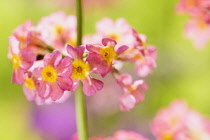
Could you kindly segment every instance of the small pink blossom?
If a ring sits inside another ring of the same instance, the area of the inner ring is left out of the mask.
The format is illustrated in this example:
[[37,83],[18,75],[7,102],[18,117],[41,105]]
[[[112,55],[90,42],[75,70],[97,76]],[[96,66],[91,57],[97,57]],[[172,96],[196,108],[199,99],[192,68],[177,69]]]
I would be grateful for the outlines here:
[[192,110],[183,102],[178,100],[171,103],[169,107],[159,111],[152,123],[152,128],[151,128],[153,133],[158,140],[167,139],[182,140],[206,140],[210,138],[210,134],[208,131],[206,123],[206,119],[204,119],[201,115],[196,112]]
[[189,21],[188,22],[185,28],[185,34],[187,38],[194,40],[194,44],[199,48],[201,48],[205,46],[206,44],[210,42],[210,25],[207,24],[203,21],[199,19],[193,19]]
[[9,43],[10,45],[8,57],[10,58],[11,62],[13,65],[13,69],[14,69],[12,77],[12,82],[14,83],[15,81],[18,85],[23,84],[24,80],[24,74],[33,64],[36,59],[36,56],[32,52],[23,50],[20,49],[20,43],[14,36],[10,36],[12,37],[9,37]]
[[76,44],[76,17],[74,16],[66,16],[65,13],[61,12],[57,12],[41,19],[36,28],[36,31],[40,34],[40,38],[43,40],[45,40],[47,44],[51,46],[52,48],[57,49],[61,51],[66,51],[65,46],[68,44],[72,44],[70,45],[75,46]]
[[[67,46],[67,51],[69,54],[74,60],[72,63],[73,69],[71,76],[71,77],[73,81],[73,91],[75,91],[78,87],[80,79],[81,80],[83,84],[83,91],[85,95],[90,96],[94,95],[95,93],[103,88],[103,82],[101,82],[101,81],[91,77],[90,74],[91,72],[96,73],[100,73],[101,70],[103,73],[103,65],[100,64],[100,62],[98,62],[98,65],[94,65],[93,66],[95,59],[97,63],[97,60],[94,55],[89,54],[86,61],[83,60],[83,56],[85,48],[84,46],[79,46],[74,48],[70,45]],[[91,62],[93,63],[90,63]]]
[[[121,54],[127,50],[129,48],[125,45],[121,46],[116,50],[115,51],[115,47],[117,43],[115,40],[107,38],[103,38],[102,41],[103,46],[101,45],[87,45],[86,47],[88,51],[92,52],[93,55],[98,58],[98,61],[102,61],[107,64],[107,69],[101,74],[103,78],[107,73],[108,73],[112,71],[113,60],[114,60]],[[92,63],[91,60],[90,63]]]
[[46,99],[50,97],[51,97],[52,100],[55,101],[61,98],[64,92],[64,91],[68,90],[69,92],[72,88],[72,80],[69,78],[72,71],[71,62],[71,61],[70,57],[67,56],[62,59],[62,56],[60,52],[58,51],[54,51],[50,54],[45,55],[44,60],[44,67],[40,68],[38,68],[38,73],[41,78],[38,90],[38,92],[41,98]]
[[132,82],[132,76],[128,74],[117,75],[117,81],[118,83],[122,88],[124,92],[124,94],[120,99],[120,106],[121,110],[127,111],[131,109],[139,102],[144,100],[144,95],[143,91],[148,89],[147,84],[142,80],[138,80],[133,83]]

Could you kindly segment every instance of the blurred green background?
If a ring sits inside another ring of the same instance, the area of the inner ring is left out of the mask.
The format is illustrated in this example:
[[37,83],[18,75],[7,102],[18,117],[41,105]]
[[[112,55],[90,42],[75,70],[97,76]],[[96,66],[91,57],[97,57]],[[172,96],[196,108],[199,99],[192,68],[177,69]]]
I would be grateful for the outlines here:
[[[185,39],[183,33],[184,25],[188,17],[184,15],[177,15],[174,10],[178,0],[121,0],[117,0],[103,5],[97,5],[91,4],[86,8],[84,13],[85,17],[84,24],[85,33],[95,33],[95,23],[104,17],[108,17],[115,19],[122,17],[140,33],[145,34],[148,38],[148,43],[156,46],[158,51],[157,68],[146,79],[149,85],[149,89],[146,93],[145,100],[129,112],[116,112],[112,114],[97,116],[91,116],[91,121],[90,128],[94,128],[94,131],[90,129],[90,135],[112,135],[115,130],[124,128],[126,124],[124,122],[128,122],[140,132],[147,134],[149,130],[150,122],[160,108],[166,106],[172,101],[176,99],[183,99],[194,109],[208,117],[210,114],[210,87],[209,83],[210,75],[210,67],[209,63],[210,57],[210,44],[201,50],[196,49],[193,45],[192,41]],[[0,0],[0,15],[1,19],[0,24],[0,73],[0,140],[21,140],[26,139],[35,140],[39,140],[43,139],[38,132],[29,125],[30,109],[33,103],[27,101],[22,91],[22,87],[11,83],[12,65],[7,57],[8,45],[8,37],[17,26],[24,23],[28,19],[32,20],[35,24],[43,17],[60,10],[64,11],[68,14],[75,14],[75,9],[73,5],[65,6],[59,5],[50,0],[43,2],[40,0]]]

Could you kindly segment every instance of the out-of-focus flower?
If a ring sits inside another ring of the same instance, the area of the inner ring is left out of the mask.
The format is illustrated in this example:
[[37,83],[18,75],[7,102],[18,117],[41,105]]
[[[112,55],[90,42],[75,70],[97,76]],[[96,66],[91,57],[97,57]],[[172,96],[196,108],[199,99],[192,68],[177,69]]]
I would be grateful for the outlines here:
[[[137,133],[132,131],[131,131],[120,130],[116,131],[112,137],[94,137],[88,139],[90,140],[148,140],[148,139]],[[78,136],[76,133],[72,138],[71,140],[79,140]]]
[[210,25],[207,24],[203,21],[199,19],[195,19],[188,21],[188,23],[186,25],[185,31],[185,35],[190,39],[194,40],[195,47],[196,46],[200,48],[204,47],[209,41],[210,43]]
[[210,133],[208,132],[206,123],[207,121],[206,119],[196,112],[192,110],[183,102],[178,100],[179,101],[172,102],[170,106],[169,107],[158,112],[152,123],[151,128],[154,135],[157,139],[158,140],[186,140],[206,140],[210,138]]
[[143,91],[148,89],[147,84],[142,80],[138,80],[133,83],[132,82],[132,76],[128,74],[124,74],[120,75],[117,75],[117,81],[119,85],[120,85],[124,92],[124,94],[120,99],[120,106],[121,110],[128,110],[132,109],[135,105],[136,104],[141,101],[144,100],[144,95]]
[[62,59],[62,56],[60,52],[58,51],[54,51],[53,53],[45,55],[44,60],[44,67],[42,68],[37,68],[39,69],[39,73],[38,73],[42,78],[40,82],[38,90],[39,94],[42,98],[46,99],[50,97],[54,101],[60,99],[63,94],[65,90],[69,90],[69,92],[72,88],[72,80],[69,78],[72,71],[71,62],[71,61],[70,57],[67,56]]
[[[102,77],[103,77],[112,70],[112,65],[113,60],[117,58],[120,54],[127,50],[129,48],[125,45],[121,46],[115,51],[115,46],[117,43],[115,40],[107,38],[103,38],[102,40],[102,44],[105,46],[97,45],[87,45],[87,47],[86,47],[88,51],[93,52],[92,55],[96,55],[94,56],[99,59],[99,63],[101,61],[105,61],[107,65],[107,69],[103,72],[105,73],[101,73]],[[98,55],[100,56],[97,56]]]
[[195,41],[195,46],[197,46],[200,48],[206,45],[210,40],[209,34],[210,24],[210,1],[208,0],[180,0],[180,1],[177,6],[177,11],[183,13],[190,15],[190,19],[186,26],[185,33],[187,37]]
[[92,65],[88,62],[94,62],[95,60],[94,56],[90,58],[86,58],[90,60],[88,61],[83,61],[83,56],[85,48],[84,46],[79,46],[74,48],[70,45],[67,46],[67,51],[69,54],[74,60],[72,63],[73,70],[72,71],[71,77],[73,81],[73,89],[71,90],[75,91],[78,87],[80,79],[81,80],[83,84],[83,91],[85,95],[90,96],[95,94],[95,93],[103,88],[103,82],[101,82],[101,81],[91,77],[90,74],[90,72],[95,72],[92,70],[97,69],[97,70],[101,69],[99,64],[98,67],[96,67]]
[[120,130],[116,132],[115,132],[114,136],[115,140],[148,140],[148,139],[137,133],[132,131],[128,131]]
[[[41,106],[41,107],[34,106],[32,109],[31,118],[31,122],[32,124],[44,138],[46,140],[70,140],[71,136],[76,132],[76,116],[75,112],[74,101],[72,100],[70,100],[64,103],[54,104]],[[68,93],[67,93],[68,95],[70,94]]]
[[14,36],[10,36],[12,37],[9,37],[9,43],[10,45],[8,57],[9,57],[13,66],[14,72],[13,70],[12,80],[13,84],[14,82],[17,83],[19,85],[24,83],[24,72],[30,68],[33,64],[36,59],[36,55],[29,51],[25,51],[20,49],[20,43]]
[[68,44],[69,44],[75,47],[76,45],[76,17],[74,16],[66,16],[65,13],[61,12],[57,12],[50,15],[41,19],[36,28],[36,33],[37,31],[40,35],[40,38],[53,48],[63,52],[66,52],[65,46]]

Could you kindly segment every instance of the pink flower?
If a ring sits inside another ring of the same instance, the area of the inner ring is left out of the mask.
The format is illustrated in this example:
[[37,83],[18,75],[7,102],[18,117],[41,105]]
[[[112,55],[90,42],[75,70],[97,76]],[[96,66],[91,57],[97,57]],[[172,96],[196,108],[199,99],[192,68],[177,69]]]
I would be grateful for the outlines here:
[[69,78],[72,71],[71,62],[71,61],[70,57],[67,56],[62,59],[62,56],[60,52],[58,51],[53,51],[53,53],[45,55],[44,60],[44,67],[42,68],[38,68],[38,73],[41,77],[41,78],[38,90],[39,95],[44,99],[51,97],[52,100],[55,101],[61,98],[65,90],[66,90],[70,91],[72,88],[72,80]]
[[13,66],[14,71],[12,76],[12,80],[13,84],[15,81],[18,85],[23,84],[24,80],[24,72],[26,72],[33,64],[36,59],[36,56],[32,52],[23,50],[21,52],[20,47],[20,43],[14,36],[10,36],[12,37],[9,37],[9,43],[10,45],[8,57],[9,57]]
[[130,131],[118,130],[119,131],[115,132],[114,137],[115,139],[113,140],[148,140],[148,139],[139,134],[135,132]]
[[210,138],[210,134],[207,129],[206,122],[206,120],[200,115],[194,111],[189,108],[188,107],[184,102],[178,100],[171,103],[169,107],[159,111],[152,123],[152,128],[151,128],[153,133],[158,140],[167,139],[182,140],[203,140],[208,139]]
[[[103,65],[99,64],[101,63],[97,61],[98,59],[93,55],[89,54],[89,55],[86,61],[83,60],[83,56],[85,48],[86,47],[80,46],[74,48],[70,45],[67,46],[67,51],[69,54],[74,60],[72,63],[73,68],[72,72],[71,77],[73,81],[73,91],[75,91],[78,87],[80,79],[81,80],[83,84],[83,91],[85,95],[90,96],[94,95],[95,93],[103,88],[103,82],[101,82],[101,81],[91,77],[89,72],[100,73],[101,70],[103,73]],[[98,65],[94,64],[97,63]]]
[[118,83],[122,88],[124,92],[124,94],[120,99],[120,106],[121,110],[125,110],[126,111],[132,109],[135,105],[136,104],[141,101],[145,99],[144,98],[143,90],[147,90],[148,88],[146,83],[142,80],[138,80],[133,83],[132,84],[132,79],[131,75],[125,74],[123,74],[119,76],[117,74],[116,78],[117,76],[117,81]]
[[185,34],[187,38],[194,40],[194,44],[199,48],[201,48],[205,46],[206,44],[210,42],[210,25],[207,24],[203,21],[199,19],[193,19],[189,21],[188,22],[185,29]]
[[36,31],[41,34],[40,35],[41,39],[46,41],[46,43],[55,49],[57,49],[61,51],[66,51],[65,46],[68,44],[72,44],[70,45],[75,46],[76,44],[76,17],[74,16],[66,16],[65,13],[61,12],[57,12],[52,14],[47,17],[42,18],[40,22],[38,24],[36,28]]
[[[107,73],[111,72],[113,63],[113,60],[117,58],[120,54],[127,50],[129,48],[125,45],[121,46],[115,51],[115,46],[117,43],[115,40],[106,38],[103,38],[102,41],[103,46],[101,45],[87,45],[86,47],[88,51],[92,52],[93,56],[94,54],[96,58],[97,57],[99,62],[102,61],[106,62],[107,68],[104,72],[105,73],[101,73],[102,77],[104,77]],[[91,60],[90,63],[92,63]]]

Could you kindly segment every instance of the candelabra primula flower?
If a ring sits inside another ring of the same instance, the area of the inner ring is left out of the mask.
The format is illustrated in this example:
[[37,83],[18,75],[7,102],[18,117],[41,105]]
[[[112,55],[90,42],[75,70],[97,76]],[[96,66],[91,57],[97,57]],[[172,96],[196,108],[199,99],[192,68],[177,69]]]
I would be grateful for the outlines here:
[[20,49],[20,45],[21,45],[19,41],[13,36],[12,36],[10,37],[9,38],[9,43],[10,45],[8,57],[9,57],[13,66],[14,72],[13,70],[12,80],[13,84],[14,82],[17,83],[19,85],[24,83],[24,72],[26,72],[33,64],[36,59],[36,56],[32,52],[23,50]]
[[114,136],[115,140],[148,140],[148,139],[139,134],[135,132],[131,131],[117,130],[119,131],[115,132]]
[[[70,45],[67,46],[67,51],[71,57],[71,58],[75,60],[72,63],[73,71],[72,69],[71,77],[73,81],[73,89],[71,90],[75,91],[77,88],[79,84],[80,79],[81,80],[83,84],[83,91],[85,95],[90,96],[94,95],[95,93],[103,88],[103,82],[94,78],[91,77],[90,74],[92,72],[98,73],[97,70],[99,71],[103,71],[104,67],[102,67],[104,66],[99,64],[97,68],[96,65],[92,65],[96,62],[97,64],[97,62],[94,56],[89,55],[86,59],[90,61],[85,61],[83,60],[83,56],[85,48],[84,46],[79,46],[75,47],[75,48]],[[92,63],[89,63],[90,62]]]
[[46,99],[50,97],[53,101],[60,99],[64,92],[66,90],[70,91],[72,88],[72,80],[69,78],[72,71],[71,61],[70,57],[67,56],[62,59],[62,56],[60,52],[58,51],[54,51],[50,54],[45,55],[44,60],[44,67],[42,68],[38,68],[38,73],[41,78],[38,90],[39,96],[45,99]]
[[207,129],[207,123],[206,119],[196,112],[191,109],[183,102],[179,100],[178,101],[172,102],[170,106],[158,112],[157,116],[155,118],[152,123],[152,128],[151,128],[153,133],[157,139],[158,140],[167,139],[181,140],[179,139],[190,140],[206,140],[205,138],[209,139],[210,134]]
[[124,94],[120,99],[120,106],[121,110],[126,111],[130,110],[131,109],[139,102],[143,100],[144,100],[144,95],[143,91],[148,89],[148,87],[144,80],[138,80],[134,82],[132,80],[132,76],[128,74],[124,74],[120,75],[116,75],[117,81],[118,84],[120,85],[124,92]]
[[46,41],[46,43],[54,48],[65,52],[65,47],[68,43],[69,44],[73,46],[76,46],[76,17],[74,16],[66,16],[65,13],[61,12],[57,12],[52,14],[47,17],[42,18],[40,22],[38,24],[36,28],[36,31],[40,33],[40,35],[41,39]]
[[[102,77],[103,77],[112,70],[113,60],[117,58],[117,57],[128,49],[129,48],[125,45],[121,46],[116,50],[115,51],[115,46],[117,43],[115,40],[107,38],[103,38],[102,41],[103,46],[101,45],[87,45],[86,47],[88,51],[92,52],[93,55],[96,55],[94,56],[100,60],[97,61],[101,62],[99,61],[105,61],[106,65],[107,65],[107,69],[104,72],[106,73],[101,73]],[[90,60],[87,61],[91,62]]]
[[194,40],[194,44],[199,48],[201,48],[205,46],[209,41],[210,43],[210,25],[206,24],[203,20],[197,19],[193,19],[189,21],[188,22],[185,29],[185,33],[186,37],[191,39]]

